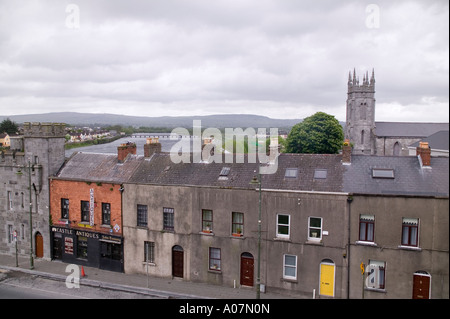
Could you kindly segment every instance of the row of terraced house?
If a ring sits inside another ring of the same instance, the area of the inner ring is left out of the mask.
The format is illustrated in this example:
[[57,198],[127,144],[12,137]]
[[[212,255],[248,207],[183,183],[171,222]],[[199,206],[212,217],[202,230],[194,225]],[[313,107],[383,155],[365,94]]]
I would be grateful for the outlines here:
[[416,156],[381,156],[352,154],[350,146],[344,146],[341,154],[279,154],[277,161],[278,168],[274,174],[258,174],[259,163],[219,163],[215,162],[173,163],[169,153],[162,152],[158,140],[150,139],[144,147],[144,155],[136,155],[136,144],[130,143],[119,146],[116,154],[75,153],[66,160],[64,156],[64,125],[54,124],[26,123],[23,136],[12,137],[10,150],[3,150],[0,157],[0,253],[13,255],[17,244],[19,254],[122,272],[216,284],[222,286],[255,288],[259,272],[262,291],[276,291],[305,297],[336,298],[449,298],[449,253],[448,158],[430,157],[430,147],[424,142],[418,147]]

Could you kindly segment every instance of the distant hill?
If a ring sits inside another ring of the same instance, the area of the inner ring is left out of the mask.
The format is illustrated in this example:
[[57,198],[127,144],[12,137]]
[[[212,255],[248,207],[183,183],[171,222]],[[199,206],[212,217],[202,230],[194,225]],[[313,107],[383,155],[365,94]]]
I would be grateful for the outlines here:
[[294,125],[302,121],[301,119],[274,119],[267,117],[258,115],[238,114],[232,114],[201,116],[188,116],[172,117],[168,116],[158,117],[152,117],[132,116],[111,114],[66,112],[57,112],[53,113],[33,114],[4,116],[0,115],[0,122],[7,118],[19,124],[26,122],[50,122],[65,123],[70,125],[93,126],[99,126],[116,125],[140,127],[140,126],[151,127],[162,127],[173,128],[177,127],[192,128],[193,120],[201,120],[202,128],[210,127],[221,128],[229,127],[234,128],[240,127],[244,129],[249,127],[258,128],[290,128]]

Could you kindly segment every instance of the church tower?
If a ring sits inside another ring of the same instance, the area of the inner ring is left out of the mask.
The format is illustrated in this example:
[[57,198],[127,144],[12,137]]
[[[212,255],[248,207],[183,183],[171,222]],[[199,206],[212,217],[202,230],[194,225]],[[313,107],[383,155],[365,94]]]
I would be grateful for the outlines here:
[[361,154],[370,155],[376,153],[374,132],[375,128],[375,79],[373,69],[370,79],[367,71],[363,76],[363,79],[361,85],[354,69],[353,73],[353,77],[349,71],[348,84],[348,95],[347,100],[345,138],[349,140],[353,145],[353,154]]

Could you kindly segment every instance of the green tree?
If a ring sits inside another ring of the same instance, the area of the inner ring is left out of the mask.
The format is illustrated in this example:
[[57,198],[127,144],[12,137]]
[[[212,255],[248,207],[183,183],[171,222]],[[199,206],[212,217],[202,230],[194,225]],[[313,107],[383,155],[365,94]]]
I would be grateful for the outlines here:
[[9,134],[10,135],[14,134],[18,131],[18,127],[16,123],[7,118],[8,119],[6,119],[0,123],[0,133],[4,133],[5,132]]
[[294,125],[290,132],[286,141],[286,153],[300,153],[323,154],[333,154],[338,153],[342,146],[344,136],[343,129],[339,122],[334,117],[323,112],[318,112],[313,115],[304,119],[303,122]]

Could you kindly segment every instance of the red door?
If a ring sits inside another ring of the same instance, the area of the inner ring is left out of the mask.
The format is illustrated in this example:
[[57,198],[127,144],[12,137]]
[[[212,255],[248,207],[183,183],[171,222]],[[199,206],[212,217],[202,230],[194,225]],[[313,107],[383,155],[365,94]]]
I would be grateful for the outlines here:
[[241,267],[240,280],[240,284],[246,286],[253,286],[254,284],[254,260],[253,256],[249,253],[244,253],[242,254],[241,255]]
[[42,235],[38,232],[35,236],[35,254],[37,258],[42,258],[43,256],[43,239]]
[[429,275],[423,274],[415,273],[413,279],[413,294],[412,298],[415,299],[429,299],[430,297],[430,284],[431,278]]

